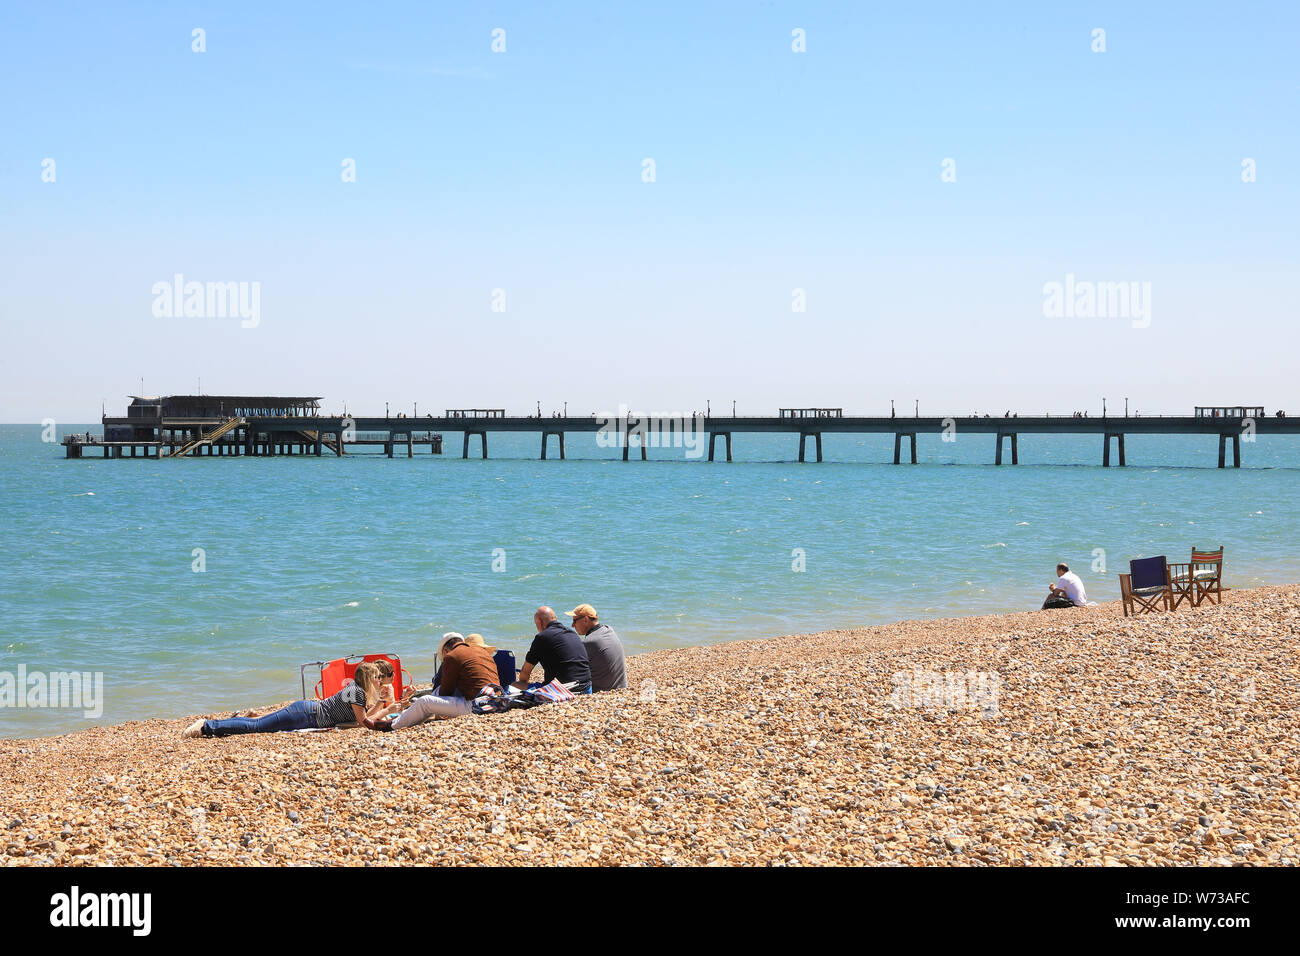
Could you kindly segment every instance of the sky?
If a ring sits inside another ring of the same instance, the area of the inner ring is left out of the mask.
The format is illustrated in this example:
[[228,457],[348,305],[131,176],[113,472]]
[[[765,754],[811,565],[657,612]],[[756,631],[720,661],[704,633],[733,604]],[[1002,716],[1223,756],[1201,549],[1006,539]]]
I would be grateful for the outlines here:
[[[1300,407],[1295,383],[1300,249],[1300,5],[1172,3],[299,3],[55,4],[11,1],[0,7],[0,422],[94,421],[135,394],[319,394],[327,410],[484,407],[602,412],[624,405],[667,413],[735,406],[740,414],[774,414],[777,406],[843,406],[849,414],[887,413],[890,401],[931,414],[1068,412],[1123,400],[1145,414],[1188,412],[1195,403]],[[1125,314],[1051,313],[1049,286],[1123,289],[1136,295]],[[242,314],[206,300],[207,283],[240,283],[258,305]],[[166,314],[175,275],[199,286],[204,315]]]

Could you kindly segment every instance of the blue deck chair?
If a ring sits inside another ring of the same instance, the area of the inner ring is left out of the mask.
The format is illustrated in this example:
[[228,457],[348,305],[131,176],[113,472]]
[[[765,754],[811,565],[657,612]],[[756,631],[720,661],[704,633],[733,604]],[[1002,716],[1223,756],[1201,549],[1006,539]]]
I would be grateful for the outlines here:
[[499,681],[503,687],[507,687],[517,679],[518,672],[514,652],[506,649],[498,649],[495,653],[494,658],[499,677]]
[[1125,616],[1162,610],[1171,610],[1172,592],[1167,560],[1164,555],[1130,561],[1130,574],[1120,574],[1121,594]]

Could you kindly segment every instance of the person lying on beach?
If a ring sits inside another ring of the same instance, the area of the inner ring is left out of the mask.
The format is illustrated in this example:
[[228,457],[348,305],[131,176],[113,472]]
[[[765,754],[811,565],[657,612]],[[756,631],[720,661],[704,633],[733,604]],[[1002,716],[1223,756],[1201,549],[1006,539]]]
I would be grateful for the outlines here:
[[485,647],[468,644],[458,632],[447,632],[439,653],[442,661],[440,686],[433,693],[413,698],[405,695],[398,705],[402,712],[392,720],[372,719],[365,725],[377,730],[398,730],[415,725],[433,717],[453,718],[472,713],[472,701],[497,684],[498,676],[493,653]]
[[218,720],[197,720],[182,733],[183,738],[222,737],[231,735],[325,728],[351,723],[364,724],[374,714],[381,713],[389,706],[382,701],[378,669],[373,662],[358,664],[352,682],[326,700],[302,700],[269,714],[255,718],[233,718]]
[[591,693],[591,672],[587,652],[580,637],[574,630],[559,622],[553,608],[543,605],[534,613],[534,622],[537,632],[519,674],[519,680],[512,685],[519,689],[527,689],[533,669],[540,663],[543,667],[547,680],[556,680],[566,684],[573,682],[572,692],[576,694]]
[[1079,577],[1071,571],[1065,563],[1057,564],[1058,579],[1055,584],[1049,584],[1049,595],[1042,605],[1042,609],[1066,608],[1080,606],[1086,606],[1088,602],[1083,583]]

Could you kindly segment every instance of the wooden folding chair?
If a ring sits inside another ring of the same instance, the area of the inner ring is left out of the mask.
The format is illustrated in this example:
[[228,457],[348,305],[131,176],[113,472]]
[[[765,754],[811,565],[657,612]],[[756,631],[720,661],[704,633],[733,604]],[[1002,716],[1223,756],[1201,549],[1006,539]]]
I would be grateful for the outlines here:
[[1171,610],[1175,610],[1185,600],[1191,606],[1195,606],[1195,589],[1192,574],[1193,566],[1189,563],[1171,563],[1167,566],[1170,585]]
[[1168,566],[1165,555],[1151,558],[1139,559],[1130,561],[1130,574],[1119,574],[1123,607],[1125,616],[1162,610],[1171,610],[1172,592]]
[[1216,551],[1201,551],[1193,547],[1190,566],[1190,580],[1194,590],[1193,606],[1198,606],[1206,600],[1219,605],[1222,599],[1222,586],[1223,550],[1222,546]]

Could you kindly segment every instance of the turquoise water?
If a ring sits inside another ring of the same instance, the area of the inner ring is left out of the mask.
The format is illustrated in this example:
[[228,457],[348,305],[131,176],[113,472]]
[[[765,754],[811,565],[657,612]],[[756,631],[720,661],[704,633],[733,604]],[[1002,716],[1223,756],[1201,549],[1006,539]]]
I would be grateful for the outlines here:
[[[1243,469],[1216,469],[1217,438],[1131,436],[1126,469],[1100,467],[1101,439],[1022,435],[1019,466],[993,467],[993,438],[921,436],[918,466],[892,466],[892,436],[827,436],[824,463],[797,464],[793,437],[736,435],[733,463],[685,461],[680,450],[651,449],[652,460],[623,462],[589,436],[568,437],[569,460],[539,462],[536,436],[490,436],[491,460],[459,459],[460,435],[447,434],[448,455],[388,459],[379,454],[313,458],[66,461],[60,446],[42,443],[38,426],[0,426],[0,487],[6,511],[0,537],[0,672],[102,671],[105,723],[258,705],[298,695],[300,663],[356,652],[393,651],[422,680],[430,679],[437,639],[445,630],[477,631],[523,658],[536,605],[592,602],[621,635],[629,652],[898,620],[1038,607],[1060,558],[1078,570],[1096,601],[1118,598],[1117,574],[1132,557],[1163,553],[1184,561],[1191,545],[1227,547],[1226,583],[1239,587],[1300,580],[1300,439],[1267,436],[1243,445]],[[36,736],[82,729],[90,723],[81,710],[0,707],[0,736]],[[204,549],[206,571],[192,571],[195,548]],[[1097,548],[1105,551],[1106,573],[1093,569]],[[505,570],[494,571],[494,549],[504,549]],[[793,571],[799,548],[807,570]]]

